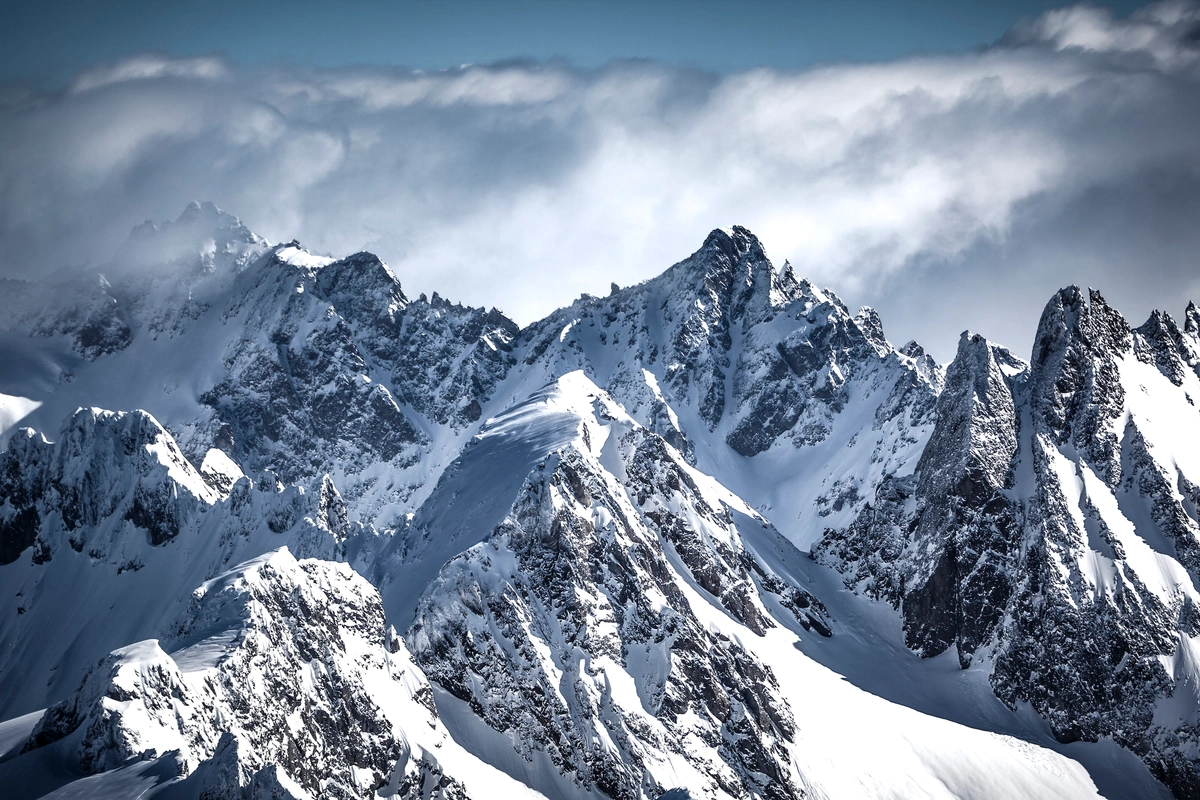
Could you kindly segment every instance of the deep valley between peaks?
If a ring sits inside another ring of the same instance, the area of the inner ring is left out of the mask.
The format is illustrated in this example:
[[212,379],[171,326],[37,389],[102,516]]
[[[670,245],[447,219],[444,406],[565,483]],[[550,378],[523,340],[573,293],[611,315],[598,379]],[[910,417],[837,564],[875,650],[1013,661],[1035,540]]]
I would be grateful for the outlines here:
[[175,222],[141,225],[103,268],[56,273],[41,283],[5,281],[0,311],[0,779],[13,797],[312,798],[547,798],[1200,797],[1200,315],[1195,306],[1132,326],[1098,292],[1066,287],[1047,302],[1029,361],[967,331],[951,364],[939,366],[916,342],[894,347],[873,309],[850,310],[836,294],[773,264],[749,230],[714,230],[696,252],[647,282],[578,301],[523,329],[499,312],[405,293],[392,269],[368,252],[335,259],[266,241],[211,203],[194,203]]

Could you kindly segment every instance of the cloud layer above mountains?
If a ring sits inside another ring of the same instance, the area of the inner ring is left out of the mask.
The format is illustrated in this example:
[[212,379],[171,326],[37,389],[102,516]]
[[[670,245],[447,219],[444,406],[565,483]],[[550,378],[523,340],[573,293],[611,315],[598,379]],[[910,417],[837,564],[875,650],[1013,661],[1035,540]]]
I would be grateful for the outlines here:
[[635,61],[586,72],[561,64],[512,63],[433,73],[378,69],[244,69],[218,58],[172,59],[151,54],[85,72],[59,93],[0,86],[0,274],[32,278],[64,265],[105,262],[135,222],[173,217],[193,198],[213,200],[270,240],[298,239],[311,249],[336,254],[371,249],[393,265],[410,293],[435,290],[462,302],[497,306],[526,323],[579,295],[650,277],[697,248],[710,228],[742,223],[760,235],[771,255],[855,302],[876,305],[893,339],[920,338],[947,360],[960,330],[968,325],[1026,355],[1033,327],[1048,293],[1070,281],[1094,285],[1134,318],[1159,305],[1177,315],[1189,295],[1200,295],[1200,6],[1169,2],[1121,20],[1096,7],[1070,7],[1018,25],[997,45],[980,51],[788,72],[764,69],[721,76]]

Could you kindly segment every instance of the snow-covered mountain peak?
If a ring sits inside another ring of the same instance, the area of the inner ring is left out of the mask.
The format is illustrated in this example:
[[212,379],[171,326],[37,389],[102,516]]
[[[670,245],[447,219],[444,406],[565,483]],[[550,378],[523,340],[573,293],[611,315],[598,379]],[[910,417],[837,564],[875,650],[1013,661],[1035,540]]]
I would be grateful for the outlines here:
[[[242,564],[202,585],[166,636],[118,648],[98,663],[71,697],[45,710],[24,746],[25,759],[54,758],[83,774],[105,773],[91,784],[95,792],[111,791],[151,762],[159,764],[140,793],[166,781],[179,782],[179,792],[166,797],[237,798],[409,798],[435,796],[459,797],[522,794],[520,787],[460,749],[441,726],[426,677],[411,659],[402,640],[387,629],[376,590],[345,564],[294,558],[287,548],[279,548]],[[264,791],[272,785],[291,788],[287,793]]]
[[[21,471],[29,477],[39,462],[56,472],[55,482],[81,479],[84,474],[94,475],[86,480],[93,488],[131,471],[141,477],[160,471],[183,489],[209,504],[215,500],[214,494],[160,423],[146,411],[115,412],[92,407],[78,409],[64,424],[55,440],[51,441],[29,429],[24,429],[8,452],[12,457],[26,458]],[[18,449],[25,450],[25,454],[17,454]]]
[[152,277],[160,276],[166,268],[194,279],[215,272],[237,272],[267,251],[268,243],[244,225],[239,218],[222,210],[210,202],[192,201],[174,222],[147,222],[135,227],[106,270],[119,275],[149,270]]
[[152,545],[162,544],[176,536],[189,516],[216,502],[221,496],[182,454],[174,440],[152,416],[145,411],[117,412],[81,408],[67,420],[54,443],[28,429],[14,438],[0,460],[0,563],[10,563],[33,545],[35,563],[47,562],[63,544],[99,559],[127,549],[125,526],[133,526],[146,532]]
[[1139,754],[1180,798],[1196,793],[1194,690],[1197,679],[1190,654],[1199,633],[1193,608],[1200,597],[1200,528],[1195,513],[1200,471],[1200,423],[1193,398],[1200,397],[1195,342],[1168,314],[1156,312],[1136,330],[1096,291],[1067,287],[1050,298],[1039,324],[1031,365],[970,332],[964,334],[937,403],[936,424],[913,476],[886,478],[856,520],[845,530],[828,532],[813,553],[844,572],[846,584],[893,601],[903,616],[907,645],[929,657],[955,646],[961,666],[985,665],[996,694],[1012,707],[1027,701],[1045,717],[1061,742],[1110,736]]
[[882,356],[892,348],[884,333],[882,321],[875,309],[869,306],[863,306],[853,317],[853,321]]
[[729,232],[719,229],[712,230],[698,251],[650,282],[674,286],[674,293],[684,293],[678,299],[683,302],[697,302],[711,308],[711,312],[728,317],[727,325],[740,318],[749,306],[763,307],[788,298],[795,290],[791,283],[784,285],[757,237],[742,226],[734,226]]
[[177,219],[176,223],[189,223],[201,218],[212,220],[230,221],[234,224],[240,224],[240,220],[234,215],[227,213],[210,201],[193,200],[186,206]]
[[407,626],[425,584],[411,579],[393,580],[392,575],[433,574],[450,558],[487,538],[505,518],[527,477],[548,455],[564,447],[573,447],[600,459],[621,434],[639,426],[611,397],[579,370],[558,377],[485,423],[442,474],[429,496],[380,560],[378,580],[390,618],[402,628]]
[[1124,388],[1120,380],[1117,363],[1131,349],[1133,340],[1129,325],[1117,311],[1107,304],[1098,291],[1090,289],[1086,298],[1077,285],[1059,290],[1050,300],[1042,314],[1034,341],[1030,380],[1035,420],[1044,425],[1057,444],[1070,443],[1087,456],[1106,481],[1115,481],[1119,475],[1119,457],[1114,449],[1118,436],[1115,426],[1124,398]]
[[712,249],[723,252],[730,260],[736,260],[742,256],[749,256],[753,261],[762,261],[767,259],[761,243],[755,235],[745,227],[738,225],[733,225],[729,230],[719,228],[712,230],[706,238],[700,250]]
[[506,409],[498,416],[487,420],[477,436],[480,440],[495,436],[524,435],[535,434],[552,419],[560,415],[577,419],[580,440],[590,451],[591,445],[583,439],[586,424],[618,424],[625,430],[637,424],[613,398],[593,382],[583,370],[575,370],[564,374],[534,393],[524,402]]
[[1091,350],[1106,349],[1114,353],[1124,352],[1129,347],[1129,326],[1121,314],[1109,305],[1097,289],[1089,289],[1086,296],[1078,286],[1073,285],[1057,291],[1047,304],[1041,317],[1035,337],[1033,367],[1044,368],[1051,362],[1057,363],[1062,357],[1068,357],[1067,350],[1076,344]]
[[[1006,348],[988,340],[979,334],[966,329],[960,336],[955,358],[952,363],[960,363],[974,362],[975,375],[982,376],[989,373],[991,364],[1010,377],[1028,371],[1029,365]],[[982,397],[986,396],[986,392],[978,392],[977,396]]]
[[[0,709],[23,714],[70,697],[80,674],[110,653],[80,727],[60,747],[75,748],[91,729],[103,781],[139,774],[128,756],[171,741],[189,787],[235,787],[241,800],[270,783],[297,797],[335,795],[287,751],[270,768],[258,757],[289,736],[305,757],[351,779],[346,794],[459,795],[449,768],[459,742],[539,792],[648,800],[677,787],[708,797],[870,796],[973,787],[998,764],[1048,795],[1090,795],[1082,770],[1023,742],[968,731],[864,694],[818,662],[891,701],[1041,743],[1111,737],[1179,792],[1196,773],[1193,696],[1200,656],[1200,433],[1200,313],[1193,304],[1178,320],[1158,311],[1135,330],[1095,292],[1068,286],[1046,305],[1030,365],[969,330],[945,370],[915,342],[893,348],[879,316],[774,265],[748,229],[713,231],[696,252],[645,283],[577,301],[522,330],[500,312],[404,292],[396,272],[370,252],[326,258],[291,242],[269,247],[214,205],[194,204],[175,222],[147,226],[132,238],[179,253],[145,272],[108,269],[13,322],[34,346],[62,350],[62,376],[21,413],[53,439],[23,429],[0,458],[0,576],[15,589],[0,598]],[[388,658],[422,691],[398,634],[382,632],[384,613],[428,669],[449,733],[425,710],[418,717],[434,739],[381,734]],[[316,696],[305,730],[238,692],[258,685],[282,709]],[[420,790],[381,765],[429,742]],[[862,740],[885,755],[874,764],[855,763]],[[367,728],[344,725],[334,693]],[[1113,742],[1068,753],[1113,755]],[[48,757],[55,742],[11,761]],[[0,786],[14,767],[0,753]],[[321,676],[348,681],[329,692]]]
[[396,324],[397,316],[409,303],[394,272],[375,255],[367,252],[360,252],[322,267],[317,275],[316,288],[348,321],[369,324]]
[[267,242],[244,226],[238,218],[209,204],[194,203],[175,222],[147,223],[137,226],[109,261],[100,266],[65,270],[0,297],[0,325],[42,339],[70,337],[73,352],[90,362],[126,349],[137,336],[172,338],[184,334],[214,303],[220,303],[239,274],[271,252]]
[[1189,333],[1186,328],[1188,320],[1185,316],[1185,327],[1182,331],[1176,321],[1167,313],[1155,309],[1144,324],[1134,330],[1134,347],[1137,357],[1144,362],[1152,364],[1176,386],[1183,386],[1190,371],[1200,377],[1200,340],[1195,333]]

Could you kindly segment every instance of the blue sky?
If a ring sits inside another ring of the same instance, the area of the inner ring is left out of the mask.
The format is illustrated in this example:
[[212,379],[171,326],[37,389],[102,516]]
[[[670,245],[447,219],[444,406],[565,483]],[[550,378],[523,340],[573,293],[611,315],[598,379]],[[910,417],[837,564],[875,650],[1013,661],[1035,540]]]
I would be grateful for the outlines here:
[[[1036,0],[744,0],[735,3],[710,0],[508,0],[404,0],[400,2],[244,2],[187,0],[171,2],[65,2],[23,2],[7,10],[0,57],[0,78],[32,80],[44,85],[60,83],[81,68],[150,50],[181,57],[219,53],[240,64],[257,66],[282,62],[319,67],[370,65],[436,69],[514,59],[564,59],[576,66],[595,67],[615,59],[642,58],[721,72],[764,66],[792,69],[836,61],[884,61],[915,52],[957,51],[993,43],[1022,17],[1030,17],[1061,4]],[[1130,13],[1139,3],[1106,3],[1120,14]]]

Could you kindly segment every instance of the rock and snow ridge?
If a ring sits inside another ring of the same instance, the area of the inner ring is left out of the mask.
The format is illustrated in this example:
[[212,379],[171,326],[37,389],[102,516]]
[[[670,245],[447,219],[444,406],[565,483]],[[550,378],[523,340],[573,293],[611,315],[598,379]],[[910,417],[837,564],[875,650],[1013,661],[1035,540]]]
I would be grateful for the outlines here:
[[[995,705],[983,726],[1061,747],[1004,705],[1034,708],[1060,741],[1112,739],[1136,753],[1180,797],[1195,791],[1193,616],[1196,575],[1195,405],[1200,357],[1194,306],[1179,325],[1162,313],[1134,331],[1102,302],[1065,289],[1048,306],[1031,365],[974,336],[945,371],[913,343],[895,349],[870,308],[852,314],[837,296],[773,266],[748,230],[714,231],[697,252],[650,282],[579,301],[522,330],[499,313],[404,294],[394,272],[369,253],[338,260],[311,255],[294,243],[271,247],[219,208],[197,204],[174,224],[142,227],[96,280],[100,294],[49,301],[35,285],[5,295],[3,347],[27,347],[46,362],[48,379],[0,384],[33,425],[59,438],[10,427],[0,465],[0,586],[11,589],[0,612],[2,717],[70,701],[82,675],[107,654],[170,633],[196,612],[188,589],[285,545],[300,557],[345,562],[380,588],[385,616],[403,632],[427,675],[450,737],[511,778],[549,796],[649,797],[681,787],[698,796],[1090,796],[1095,790],[1078,764],[1032,745],[931,718],[858,691],[812,660],[826,635],[866,640],[885,628],[934,665],[948,648]],[[225,716],[193,757],[156,758],[80,780],[161,781],[165,793],[215,774],[242,793],[326,790],[284,763],[245,765],[243,722]],[[1069,746],[1108,793],[1153,791],[1149,774],[1113,784],[1083,743]],[[367,733],[342,727],[320,734],[324,747],[370,751]],[[32,769],[34,751],[0,756],[0,769]],[[864,737],[887,758],[866,763],[850,756]],[[385,771],[377,758],[370,781],[342,783],[366,797]],[[887,722],[869,734],[839,721],[857,715]],[[175,651],[149,660],[168,673]],[[332,580],[364,583],[343,567]],[[925,669],[902,653],[897,669]],[[130,742],[150,730],[130,720]]]
[[124,772],[142,773],[144,796],[233,798],[398,797],[528,796],[529,792],[455,747],[438,719],[430,686],[395,632],[385,626],[382,607],[373,588],[346,565],[317,560],[297,561],[285,547],[240,565],[196,588],[185,613],[158,639],[143,640],[113,651],[90,670],[75,694],[44,711],[21,748],[20,760],[40,757],[64,759],[78,774],[102,776],[87,787],[94,797],[121,785]]
[[1200,796],[1197,726],[1200,716],[1200,677],[1192,654],[1197,642],[1197,548],[1200,544],[1200,419],[1194,403],[1200,396],[1200,345],[1194,324],[1181,328],[1159,311],[1135,330],[1093,290],[1088,297],[1072,286],[1053,297],[1042,316],[1030,366],[977,336],[964,335],[939,400],[937,425],[914,474],[883,481],[872,505],[844,530],[830,531],[814,551],[815,558],[844,572],[846,585],[894,604],[902,613],[907,641],[916,651],[932,657],[953,646],[964,669],[979,660],[998,696],[1010,705],[1030,703],[1061,741],[1112,739],[1142,756],[1156,776],[1181,797]]
[[421,599],[409,637],[415,658],[441,687],[464,702],[492,728],[512,735],[525,757],[543,752],[567,780],[617,799],[656,796],[683,783],[704,797],[719,793],[785,798],[803,796],[803,782],[785,745],[793,738],[796,723],[771,670],[734,641],[704,629],[678,585],[692,580],[751,632],[773,627],[746,563],[755,562],[740,540],[729,509],[740,502],[694,472],[662,438],[642,428],[579,372],[563,377],[545,403],[576,407],[577,435],[533,466],[505,517],[485,539],[446,563]]

